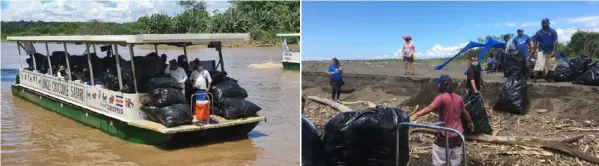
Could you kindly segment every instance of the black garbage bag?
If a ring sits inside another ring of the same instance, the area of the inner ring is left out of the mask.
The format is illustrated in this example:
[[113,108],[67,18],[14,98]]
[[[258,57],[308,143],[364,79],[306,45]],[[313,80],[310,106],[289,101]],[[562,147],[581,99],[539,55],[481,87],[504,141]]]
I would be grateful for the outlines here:
[[561,64],[559,65],[557,65],[555,69],[554,78],[556,82],[569,82],[573,80],[575,78],[571,78],[572,73],[572,69],[568,66]]
[[571,83],[575,84],[586,85],[595,86],[599,86],[599,66],[596,66],[588,70]]
[[577,78],[593,66],[596,65],[596,62],[592,62],[594,61],[589,57],[585,56],[580,56],[570,59],[570,61],[569,65],[572,71],[572,73],[570,78],[573,80],[577,79]]
[[237,98],[244,98],[248,97],[247,91],[238,84],[237,82],[228,80],[215,85],[211,86],[211,92],[214,96],[214,100],[219,101],[220,101],[220,99],[224,97]]
[[494,106],[494,110],[505,111],[518,114],[526,114],[528,103],[527,88],[527,80],[524,76],[518,75],[513,75],[506,80],[503,86],[500,91],[500,94],[495,105]]
[[[409,122],[409,117],[403,110],[387,107],[376,107],[374,108],[369,108],[364,111],[354,115],[342,113],[335,117],[325,125],[325,132],[324,139],[325,147],[331,154],[334,162],[340,165],[354,166],[373,165],[396,165],[396,157],[399,157],[398,165],[408,165],[409,157],[408,126],[400,128],[400,133],[396,132],[398,125],[404,122]],[[399,144],[399,155],[396,151],[397,145],[397,139],[396,134],[400,135]]]
[[165,64],[156,53],[153,52],[147,55],[146,54],[145,60],[144,58],[145,63],[143,67],[144,69],[144,73],[147,77],[151,78],[163,75],[165,67]]
[[216,70],[212,70],[214,71],[209,71],[212,81],[211,85],[215,85],[220,83],[221,81],[225,80],[225,79],[227,76],[227,72],[223,72]]
[[161,109],[155,106],[149,105],[145,105],[141,107],[141,109],[145,114],[147,116],[144,116],[145,119],[151,121],[161,123],[159,119],[156,116],[157,112],[158,114],[160,110]]
[[507,77],[511,77],[510,76],[519,74],[520,75],[525,75],[527,71],[526,70],[526,58],[524,54],[519,52],[520,51],[513,51],[505,57],[507,72]]
[[[484,103],[480,95],[481,94],[470,93],[466,93],[463,97],[465,106],[470,115],[474,125],[474,131],[470,132],[470,130],[465,129],[464,131],[467,133],[481,134],[482,133],[488,134],[492,132],[493,130],[490,124],[489,123],[489,119],[484,106]],[[462,124],[468,124],[466,120],[467,119],[462,118]]]
[[106,89],[114,91],[119,91],[119,85],[118,78],[117,74],[113,72],[108,71],[104,73],[104,85]]
[[158,107],[162,107],[175,104],[187,104],[187,102],[184,95],[181,90],[172,88],[158,88],[151,91],[152,103],[154,105]]
[[221,116],[225,118],[226,119],[236,119],[248,117],[253,115],[257,115],[255,114],[262,109],[262,108],[251,102],[242,98],[233,98],[223,97],[219,103],[216,106],[220,108],[218,109],[213,109],[213,114]]
[[160,108],[159,113],[158,111],[155,115],[157,118],[164,126],[169,127],[174,127],[182,125],[192,124],[193,117],[191,113],[191,109],[189,105],[185,104],[173,104],[175,105],[171,105],[164,107]]
[[301,146],[302,150],[302,166],[332,166],[333,164],[329,154],[326,150],[322,141],[315,127],[311,121],[306,118],[307,117],[302,116],[302,136],[301,140],[302,142]]
[[146,88],[148,92],[150,92],[155,89],[158,88],[173,88],[182,90],[183,88],[181,84],[177,82],[177,80],[167,75],[163,75],[165,76],[156,77],[149,79],[147,83],[146,84]]

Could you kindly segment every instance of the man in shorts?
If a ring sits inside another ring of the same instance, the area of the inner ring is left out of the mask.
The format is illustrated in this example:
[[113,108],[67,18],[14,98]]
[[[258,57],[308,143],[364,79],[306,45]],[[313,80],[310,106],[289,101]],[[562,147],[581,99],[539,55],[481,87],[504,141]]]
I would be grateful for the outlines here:
[[534,41],[532,51],[533,49],[533,55],[536,60],[535,65],[533,70],[534,74],[533,82],[537,82],[535,81],[545,73],[545,79],[549,82],[553,82],[553,75],[556,67],[555,56],[557,52],[558,44],[558,34],[554,29],[549,27],[550,23],[548,19],[544,18],[542,21],[542,29],[536,32],[533,38]]

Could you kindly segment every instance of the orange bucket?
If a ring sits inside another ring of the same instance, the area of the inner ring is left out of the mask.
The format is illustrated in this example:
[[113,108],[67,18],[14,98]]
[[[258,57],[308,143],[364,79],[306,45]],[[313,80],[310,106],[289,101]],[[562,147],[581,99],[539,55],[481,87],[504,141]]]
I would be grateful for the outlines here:
[[196,101],[195,106],[195,116],[196,120],[205,121],[209,120],[210,112],[210,103],[206,101]]

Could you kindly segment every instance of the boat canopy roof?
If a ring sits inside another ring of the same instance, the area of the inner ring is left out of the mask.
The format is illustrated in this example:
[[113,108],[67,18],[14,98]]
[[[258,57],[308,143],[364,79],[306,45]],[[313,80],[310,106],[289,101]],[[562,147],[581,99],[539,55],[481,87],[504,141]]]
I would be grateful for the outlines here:
[[160,44],[177,45],[181,46],[185,45],[202,44],[209,44],[210,42],[239,41],[250,41],[250,33],[214,33],[212,34],[151,34],[129,35],[96,35],[74,36],[29,36],[7,37],[7,41],[36,42],[53,42],[76,43],[90,43],[113,44]]
[[298,33],[293,33],[291,34],[278,34],[275,36],[280,37],[298,37],[301,35]]

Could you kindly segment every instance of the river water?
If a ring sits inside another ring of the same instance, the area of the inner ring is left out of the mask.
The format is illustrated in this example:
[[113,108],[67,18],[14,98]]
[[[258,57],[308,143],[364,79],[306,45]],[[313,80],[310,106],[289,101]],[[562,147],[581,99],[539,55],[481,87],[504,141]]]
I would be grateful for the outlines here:
[[[284,71],[278,67],[252,67],[281,62],[281,50],[277,48],[256,49],[234,48],[224,48],[225,69],[231,77],[239,80],[240,85],[248,91],[248,99],[263,108],[259,113],[267,118],[267,122],[260,123],[253,131],[248,134],[248,139],[203,145],[193,145],[169,149],[127,142],[108,135],[99,130],[85,126],[58,114],[12,96],[10,86],[15,81],[16,69],[20,66],[16,44],[12,43],[1,43],[2,72],[1,93],[1,165],[300,165],[300,137],[299,130],[300,72]],[[213,49],[205,48],[187,51],[190,60],[198,57],[202,60],[218,60],[218,53]],[[83,45],[69,45],[68,49],[71,54],[80,55],[85,49]],[[159,54],[166,53],[171,60],[178,55],[183,54],[182,50],[159,50]],[[144,55],[154,50],[134,48],[135,55]],[[118,51],[125,59],[129,59],[128,49],[122,46]],[[50,44],[50,52],[64,50],[63,46]],[[45,45],[35,44],[36,49],[44,55],[46,52]],[[101,58],[105,53],[98,53]]]

